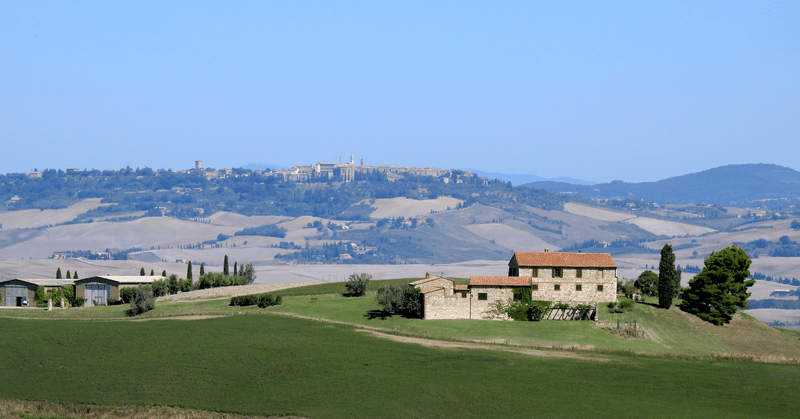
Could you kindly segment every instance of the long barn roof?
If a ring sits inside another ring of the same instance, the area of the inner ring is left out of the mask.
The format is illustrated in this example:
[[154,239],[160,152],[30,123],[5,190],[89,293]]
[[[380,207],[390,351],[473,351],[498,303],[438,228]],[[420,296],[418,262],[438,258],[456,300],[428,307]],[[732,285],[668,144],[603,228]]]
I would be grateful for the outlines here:
[[516,252],[509,263],[509,265],[514,265],[515,260],[517,266],[530,267],[565,267],[588,268],[618,268],[610,254],[606,253],[573,253],[551,252]]

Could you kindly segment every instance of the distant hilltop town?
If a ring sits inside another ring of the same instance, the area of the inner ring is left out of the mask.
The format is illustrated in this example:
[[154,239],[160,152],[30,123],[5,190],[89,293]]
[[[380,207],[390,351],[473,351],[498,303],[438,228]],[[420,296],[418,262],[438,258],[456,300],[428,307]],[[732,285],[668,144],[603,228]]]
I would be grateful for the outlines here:
[[203,169],[201,160],[196,160],[194,168],[180,172],[202,170],[207,178],[222,178],[252,174],[266,176],[279,176],[284,181],[294,181],[335,180],[349,182],[355,180],[355,174],[384,173],[388,181],[396,181],[406,175],[431,176],[443,179],[445,183],[453,182],[461,183],[468,178],[476,177],[476,175],[467,170],[453,169],[443,169],[424,167],[398,166],[386,165],[372,166],[364,165],[363,157],[357,166],[352,153],[349,163],[319,162],[309,165],[299,165],[288,169],[274,170],[253,170],[237,174],[233,169],[225,168],[217,170]]

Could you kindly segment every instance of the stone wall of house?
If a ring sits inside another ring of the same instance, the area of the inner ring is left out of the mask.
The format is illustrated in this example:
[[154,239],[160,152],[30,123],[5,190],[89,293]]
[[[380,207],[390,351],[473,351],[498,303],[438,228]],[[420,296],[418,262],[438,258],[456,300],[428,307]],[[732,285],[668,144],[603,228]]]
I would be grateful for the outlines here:
[[[533,275],[532,282],[537,289],[532,290],[532,300],[540,300],[551,301],[555,303],[563,302],[573,304],[590,304],[616,301],[616,269],[610,268],[580,268],[580,277],[578,277],[579,270],[575,268],[561,268],[561,277],[554,276],[554,268],[542,268],[536,269],[525,267],[519,270],[521,275]],[[602,286],[602,290],[598,290],[598,286]],[[558,284],[560,289],[555,289]]]
[[[504,286],[471,286],[468,296],[471,302],[471,316],[466,318],[476,319],[499,320],[509,320],[510,318],[505,314],[498,316],[492,313],[490,305],[501,299],[504,303],[513,298],[512,287]],[[482,294],[486,294],[485,299],[482,299]]]
[[453,295],[451,290],[448,294],[446,289],[436,290],[425,294],[424,303],[424,320],[451,319],[470,319],[470,302],[469,298],[462,298],[460,293]]

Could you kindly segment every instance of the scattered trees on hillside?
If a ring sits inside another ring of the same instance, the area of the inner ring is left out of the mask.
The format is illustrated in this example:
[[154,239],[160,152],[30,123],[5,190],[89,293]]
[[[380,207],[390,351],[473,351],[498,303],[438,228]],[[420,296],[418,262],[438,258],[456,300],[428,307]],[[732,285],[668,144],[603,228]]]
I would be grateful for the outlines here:
[[661,251],[661,257],[659,265],[658,284],[659,307],[667,309],[671,306],[680,286],[680,282],[681,272],[676,270],[675,265],[675,256],[671,244],[665,244]]
[[654,296],[658,294],[659,275],[650,270],[646,270],[642,272],[634,283],[634,286],[638,289],[644,294],[650,296]]
[[689,282],[689,288],[684,293],[681,309],[715,325],[728,324],[738,308],[743,309],[747,307],[747,299],[751,294],[746,289],[755,284],[755,279],[749,279],[751,260],[744,250],[735,246],[730,246],[716,253],[712,253],[705,261],[703,270]]
[[363,296],[366,291],[368,283],[372,278],[372,276],[366,273],[352,273],[349,277],[345,283],[345,287],[347,291],[344,296],[356,297]]

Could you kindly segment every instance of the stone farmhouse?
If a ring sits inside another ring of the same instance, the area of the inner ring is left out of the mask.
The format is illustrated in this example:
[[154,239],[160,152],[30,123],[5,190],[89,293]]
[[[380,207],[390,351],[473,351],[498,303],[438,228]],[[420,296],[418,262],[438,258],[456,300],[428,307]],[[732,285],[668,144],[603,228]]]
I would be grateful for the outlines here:
[[525,293],[530,293],[533,300],[543,300],[575,306],[582,304],[596,305],[600,303],[616,301],[617,266],[610,254],[548,252],[516,252],[509,261],[509,276],[471,276],[469,285],[455,285],[452,280],[441,277],[430,277],[408,284],[421,289],[424,302],[423,319],[508,319],[503,315],[493,312],[491,305],[498,300],[505,301],[522,299]]

